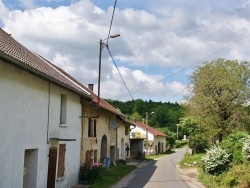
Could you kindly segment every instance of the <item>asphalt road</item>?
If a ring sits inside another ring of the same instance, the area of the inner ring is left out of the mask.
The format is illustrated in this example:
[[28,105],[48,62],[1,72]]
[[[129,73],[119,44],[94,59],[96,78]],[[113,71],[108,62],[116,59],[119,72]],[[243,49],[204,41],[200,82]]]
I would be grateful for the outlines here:
[[186,151],[186,148],[184,148],[174,153],[161,158],[152,162],[143,164],[138,166],[138,168],[133,172],[124,178],[120,181],[114,186],[111,187],[114,188],[190,188],[184,179],[180,176],[177,168],[176,167],[178,163],[183,157]]

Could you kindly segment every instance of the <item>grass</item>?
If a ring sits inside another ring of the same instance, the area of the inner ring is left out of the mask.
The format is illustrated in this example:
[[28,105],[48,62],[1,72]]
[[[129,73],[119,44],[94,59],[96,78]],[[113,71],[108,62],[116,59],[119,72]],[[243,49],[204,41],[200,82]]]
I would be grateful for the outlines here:
[[92,188],[106,188],[111,186],[112,185],[113,185],[126,175],[135,169],[136,169],[136,167],[132,165],[117,164],[117,166],[112,166],[103,174],[102,179],[96,182],[89,187]]
[[186,153],[184,157],[179,163],[180,167],[185,168],[192,167],[192,165],[195,161],[198,165],[196,166],[200,166],[200,165],[202,162],[202,156],[203,158],[204,154],[198,154],[192,155],[188,153]]
[[176,143],[176,148],[182,148],[187,146],[188,142],[188,140],[177,140]]
[[176,151],[167,151],[167,152],[160,154],[154,155],[150,155],[146,156],[146,160],[154,160],[165,156],[175,152]]
[[241,164],[237,165],[232,164],[231,168],[227,171],[221,174],[215,176],[215,175],[206,174],[203,170],[202,167],[202,162],[201,158],[205,155],[203,154],[197,154],[191,155],[187,153],[184,157],[179,163],[180,167],[185,168],[193,168],[193,166],[191,165],[186,165],[189,164],[193,164],[193,162],[197,162],[199,164],[195,167],[199,169],[199,174],[198,178],[201,183],[206,187],[212,188],[216,188],[220,187],[221,188],[236,187],[240,187],[244,188],[246,187],[250,187],[250,163]]

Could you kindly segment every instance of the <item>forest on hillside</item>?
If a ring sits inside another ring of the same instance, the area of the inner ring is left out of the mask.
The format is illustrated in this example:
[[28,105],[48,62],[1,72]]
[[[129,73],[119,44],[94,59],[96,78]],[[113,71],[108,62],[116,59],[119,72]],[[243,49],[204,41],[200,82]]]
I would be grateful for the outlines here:
[[143,101],[142,99],[133,100],[124,102],[115,100],[108,99],[104,99],[113,106],[121,111],[127,118],[131,120],[142,121],[146,122],[146,114],[148,114],[148,124],[153,127],[163,129],[161,128],[166,128],[170,131],[175,133],[177,129],[177,124],[179,123],[179,119],[181,118],[183,110],[182,111],[181,105],[177,103],[163,102],[155,102],[151,100],[147,101]]

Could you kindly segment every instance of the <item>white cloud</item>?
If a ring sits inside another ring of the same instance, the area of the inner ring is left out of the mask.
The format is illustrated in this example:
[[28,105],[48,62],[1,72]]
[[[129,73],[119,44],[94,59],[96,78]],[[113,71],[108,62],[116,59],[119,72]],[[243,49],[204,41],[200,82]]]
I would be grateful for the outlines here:
[[[119,64],[119,69],[128,87],[134,96],[146,99],[161,99],[165,101],[179,101],[185,93],[184,86],[185,73],[179,74],[178,81],[167,79],[158,81],[176,71],[194,64],[198,65],[202,61],[223,57],[244,60],[250,60],[248,36],[237,43],[236,41],[250,32],[250,23],[249,14],[250,6],[249,1],[237,2],[220,1],[217,5],[209,1],[204,1],[199,3],[195,0],[187,1],[156,1],[130,2],[123,0],[122,5],[135,4],[140,11],[132,7],[116,9],[112,27],[111,34],[120,33],[121,37],[109,41],[109,46],[113,56]],[[35,7],[33,0],[25,1],[25,6],[29,8],[22,11],[18,10],[8,10],[0,0],[0,18],[4,26],[3,28],[21,43],[71,74],[84,84],[92,83],[96,85],[98,77],[99,40],[107,38],[113,6],[109,6],[106,11],[96,6],[89,0],[76,1],[68,6],[60,6],[56,8],[44,7]],[[118,99],[122,99],[129,94],[112,62],[106,48],[104,47],[102,57],[102,97]],[[153,73],[150,69],[158,66],[162,70],[158,73]],[[230,45],[232,45],[224,50],[219,50]],[[46,0],[52,4],[54,0]],[[124,98],[131,100],[130,96]],[[138,5],[144,3],[142,7]],[[148,72],[143,72],[147,68]],[[190,73],[191,67],[187,71]]]

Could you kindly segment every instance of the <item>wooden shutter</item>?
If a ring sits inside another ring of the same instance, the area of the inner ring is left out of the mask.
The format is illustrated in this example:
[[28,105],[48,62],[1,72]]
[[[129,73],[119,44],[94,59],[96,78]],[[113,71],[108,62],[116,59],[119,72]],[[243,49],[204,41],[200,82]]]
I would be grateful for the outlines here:
[[91,137],[91,118],[89,118],[88,121],[88,137]]
[[58,166],[57,177],[60,178],[60,177],[64,177],[65,167],[65,158],[66,144],[60,144],[59,147],[59,151]]
[[97,163],[97,150],[94,150],[94,163]]
[[49,151],[49,155],[48,170],[47,184],[47,188],[55,188],[55,183],[56,171],[57,155],[57,147],[51,147]]
[[93,137],[96,137],[96,119],[94,119],[94,133]]
[[91,152],[92,151],[88,150],[87,149],[86,154],[85,164],[91,164]]

